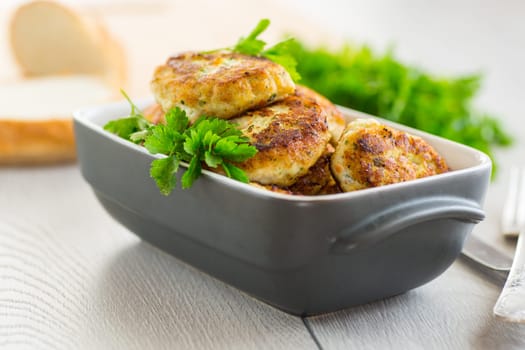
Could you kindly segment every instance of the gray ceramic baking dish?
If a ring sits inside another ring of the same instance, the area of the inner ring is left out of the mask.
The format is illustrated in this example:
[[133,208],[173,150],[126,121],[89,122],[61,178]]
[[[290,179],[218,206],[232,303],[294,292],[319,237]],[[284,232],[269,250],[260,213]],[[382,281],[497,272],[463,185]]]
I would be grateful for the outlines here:
[[[399,294],[424,284],[441,274],[459,255],[464,241],[474,225],[485,217],[481,208],[491,172],[491,162],[485,154],[466,146],[395,124],[389,124],[423,137],[445,157],[452,172],[412,181],[349,193],[313,197],[279,194],[253,187],[207,171],[187,191],[177,187],[169,197],[162,196],[148,173],[151,160],[162,155],[151,155],[144,149],[103,130],[102,126],[109,120],[127,115],[130,107],[124,102],[80,110],[74,114],[74,120],[79,163],[83,175],[106,210],[118,221],[144,240],[203,271],[284,311],[298,315],[310,315],[329,312]],[[349,119],[369,116],[343,108]],[[145,106],[152,101],[143,101],[139,106]],[[179,179],[184,169],[179,169]]]

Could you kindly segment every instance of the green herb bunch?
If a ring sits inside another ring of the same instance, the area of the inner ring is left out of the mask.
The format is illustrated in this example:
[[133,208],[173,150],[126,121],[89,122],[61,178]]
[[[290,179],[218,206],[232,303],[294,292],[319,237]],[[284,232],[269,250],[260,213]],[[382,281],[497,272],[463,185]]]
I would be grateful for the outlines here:
[[203,163],[212,168],[220,167],[228,177],[247,183],[249,180],[244,171],[233,164],[244,161],[254,156],[257,151],[255,147],[249,144],[249,141],[235,125],[219,118],[202,116],[191,125],[184,111],[178,108],[171,109],[165,114],[166,124],[155,125],[147,121],[140,110],[129,98],[122,90],[123,94],[130,104],[131,111],[129,116],[108,122],[104,127],[104,129],[134,143],[141,144],[152,154],[163,154],[167,157],[153,160],[150,169],[150,175],[155,181],[161,193],[168,196],[175,187],[177,179],[176,175],[181,161],[189,164],[188,168],[181,178],[182,188],[189,188],[197,178],[201,175]]
[[493,146],[506,146],[511,144],[511,138],[496,118],[488,114],[479,112],[472,108],[472,100],[478,91],[481,81],[481,75],[472,75],[446,79],[434,77],[420,69],[405,64],[395,59],[391,50],[383,55],[374,54],[368,47],[353,48],[347,45],[336,51],[320,48],[311,49],[297,40],[289,46],[290,51],[297,61],[301,62],[298,70],[302,78],[302,83],[319,92],[335,103],[378,116],[472,146],[492,156]]

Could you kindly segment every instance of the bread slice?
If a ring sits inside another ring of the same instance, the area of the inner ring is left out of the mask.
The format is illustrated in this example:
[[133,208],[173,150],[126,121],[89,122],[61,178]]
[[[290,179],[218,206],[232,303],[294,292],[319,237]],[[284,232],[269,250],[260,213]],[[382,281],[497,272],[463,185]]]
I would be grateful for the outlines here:
[[33,1],[19,7],[13,14],[10,25],[10,42],[14,56],[24,75],[30,77],[49,75],[83,74],[96,75],[102,77],[116,87],[122,87],[125,81],[126,68],[123,51],[120,45],[113,40],[101,24],[90,17],[79,15],[71,9],[53,1]]
[[27,79],[8,83],[0,84],[0,95],[2,99],[0,106],[0,164],[22,165],[51,163],[71,161],[75,159],[75,148],[72,117],[72,111],[90,104],[102,103],[116,97],[115,90],[100,78],[89,76],[71,75],[73,76]]

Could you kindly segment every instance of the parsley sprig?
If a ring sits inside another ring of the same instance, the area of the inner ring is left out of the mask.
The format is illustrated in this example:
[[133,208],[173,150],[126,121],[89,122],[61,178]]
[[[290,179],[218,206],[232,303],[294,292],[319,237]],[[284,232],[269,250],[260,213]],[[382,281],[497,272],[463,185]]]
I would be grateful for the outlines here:
[[235,46],[230,49],[234,52],[254,56],[264,57],[281,65],[287,70],[294,81],[299,81],[301,77],[297,71],[297,62],[292,51],[293,50],[294,38],[289,38],[270,47],[265,50],[266,42],[257,38],[258,36],[267,29],[270,24],[270,19],[262,19],[250,33],[247,37],[241,37]]
[[176,186],[177,179],[176,175],[181,161],[189,164],[188,168],[181,178],[182,188],[186,189],[192,186],[193,182],[201,175],[203,163],[212,168],[221,167],[226,176],[247,183],[249,179],[243,170],[233,164],[242,162],[254,156],[257,152],[256,148],[250,144],[248,139],[231,122],[213,117],[201,116],[192,126],[185,112],[179,108],[170,109],[165,115],[166,123],[155,125],[148,122],[144,117],[142,113],[133,103],[126,94],[122,92],[130,104],[131,111],[129,116],[108,122],[103,128],[129,141],[143,145],[152,154],[163,154],[167,157],[153,160],[150,169],[150,175],[155,181],[161,193],[168,196]]

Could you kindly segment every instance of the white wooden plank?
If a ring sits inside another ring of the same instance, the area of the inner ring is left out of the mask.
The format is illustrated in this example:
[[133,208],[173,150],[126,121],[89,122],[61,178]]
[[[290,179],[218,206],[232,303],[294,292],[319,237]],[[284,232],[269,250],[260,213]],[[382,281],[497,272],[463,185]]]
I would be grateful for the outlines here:
[[316,346],[301,319],[285,314],[201,273],[172,257],[141,241],[111,219],[98,203],[74,165],[34,169],[0,169],[0,346],[51,349],[146,349],[200,349],[207,348],[230,349],[269,348],[278,349],[312,349]]
[[402,295],[327,315],[309,318],[308,322],[316,337],[324,349],[521,349],[525,348],[525,329],[524,325],[504,323],[492,317],[492,308],[498,296],[501,287],[479,275],[459,260],[444,274],[429,284]]

